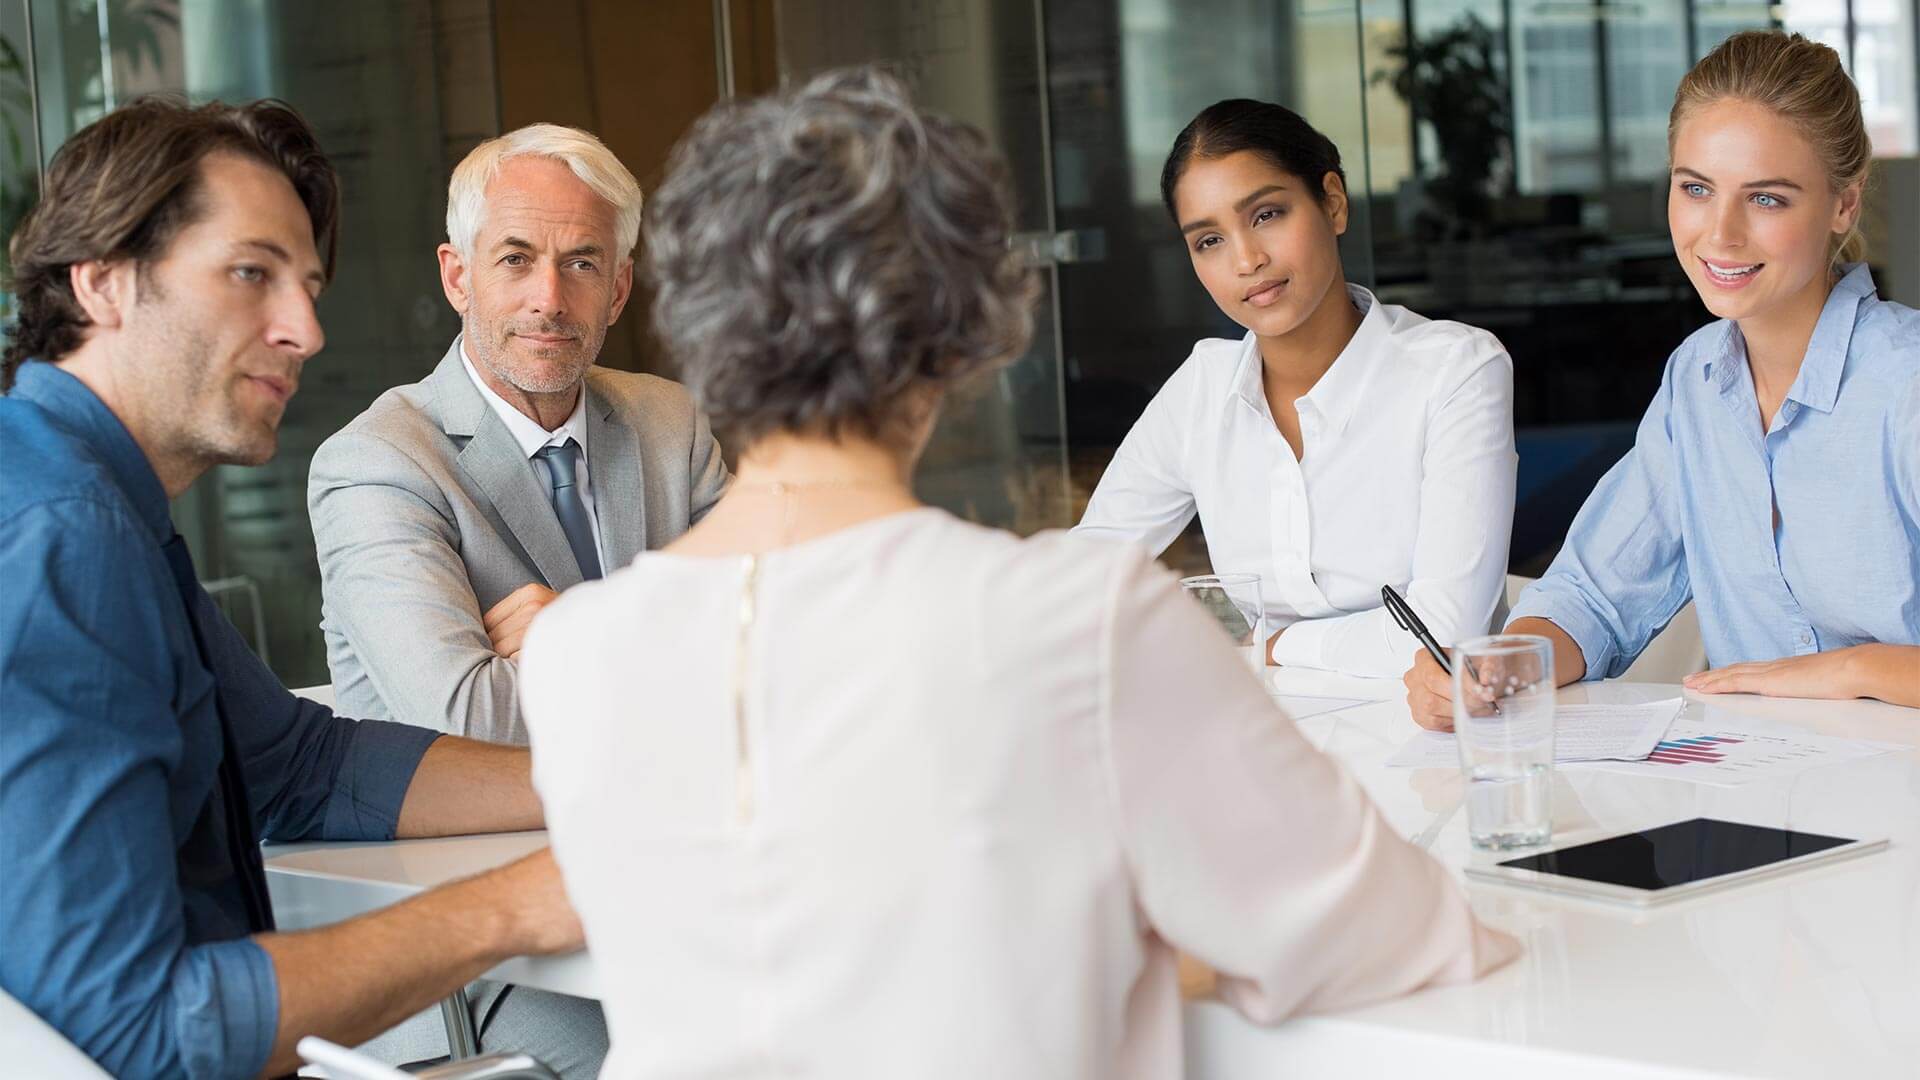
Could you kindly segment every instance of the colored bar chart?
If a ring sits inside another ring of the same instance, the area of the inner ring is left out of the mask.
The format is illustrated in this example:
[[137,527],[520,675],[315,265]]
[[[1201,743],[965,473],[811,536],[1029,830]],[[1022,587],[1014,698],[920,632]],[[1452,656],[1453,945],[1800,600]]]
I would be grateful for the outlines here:
[[1825,736],[1807,732],[1749,729],[1676,721],[1643,761],[1592,761],[1558,766],[1564,768],[1581,768],[1719,786],[1735,786],[1789,776],[1804,770],[1905,749],[1897,744]]
[[1692,738],[1684,738],[1660,741],[1645,760],[1673,764],[1707,763],[1725,761],[1727,756],[1725,747],[1741,743],[1746,740],[1720,735],[1708,735]]

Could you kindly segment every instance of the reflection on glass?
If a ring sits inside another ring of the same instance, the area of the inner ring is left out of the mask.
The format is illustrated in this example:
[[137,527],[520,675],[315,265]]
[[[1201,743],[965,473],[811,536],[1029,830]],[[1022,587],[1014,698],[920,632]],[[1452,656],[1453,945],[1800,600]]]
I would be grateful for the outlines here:
[[[1037,0],[968,0],[904,5],[878,0],[789,0],[780,7],[778,52],[782,78],[797,80],[833,67],[870,62],[889,63],[909,80],[921,105],[979,127],[1008,160],[1016,199],[1017,226],[1036,255],[1056,251],[1046,134],[1044,60],[1037,35]],[[969,519],[1025,532],[1071,523],[1073,512],[1067,492],[1052,271],[1049,254],[1036,260],[1046,289],[1037,310],[1033,342],[1026,355],[996,376],[948,400],[915,478],[919,497]]]
[[1696,58],[1705,55],[1727,38],[1742,30],[1772,28],[1778,26],[1773,20],[1774,4],[1768,0],[1694,0],[1694,51]]
[[1911,0],[1853,0],[1854,37],[1852,72],[1861,92],[1863,111],[1877,157],[1912,157],[1920,153],[1920,80],[1916,76],[1916,51],[1920,49],[1920,5]]
[[[440,293],[432,253],[444,234],[445,182],[453,160],[497,129],[490,10],[485,0],[354,0],[326,4],[273,0],[32,0],[38,128],[45,153],[115,105],[146,91],[185,93],[194,100],[282,97],[307,115],[343,179],[343,225],[336,280],[318,306],[328,345],[307,366],[281,426],[279,453],[267,467],[215,469],[176,503],[173,514],[205,579],[222,583],[222,603],[290,686],[326,682],[323,646],[318,634],[319,582],[305,507],[306,474],[312,449],[390,386],[419,378],[442,354],[459,325]],[[0,32],[11,40],[18,24],[5,21]],[[8,180],[6,206],[16,190]]]
[[1666,131],[1675,88],[1694,60],[1687,52],[1686,17],[1683,0],[1638,0],[1631,4],[1607,5],[1603,19],[1607,57],[1608,144],[1611,154],[1611,183],[1622,184],[1657,181],[1663,186],[1667,168]]
[[1518,174],[1520,190],[1532,194],[1601,188],[1605,177],[1602,150],[1604,132],[1598,49],[1600,26],[1593,16],[1591,5],[1533,2],[1515,5],[1513,42],[1518,136]]
[[[1665,225],[1665,121],[1673,87],[1691,61],[1738,29],[1784,25],[1833,43],[1850,60],[1878,153],[1911,158],[1918,147],[1913,0],[1127,0],[779,0],[780,73],[789,79],[831,65],[878,60],[899,64],[928,105],[979,125],[1009,158],[1024,237],[1048,284],[1028,356],[948,406],[921,475],[922,496],[959,514],[1023,531],[1074,521],[1116,446],[1197,338],[1242,334],[1208,299],[1158,198],[1158,170],[1174,135],[1198,110],[1224,97],[1256,97],[1294,107],[1341,148],[1355,205],[1341,253],[1347,278],[1431,318],[1453,318],[1497,333],[1514,358],[1521,464],[1513,568],[1538,573],[1594,480],[1625,450],[1671,348],[1707,318],[1673,257]],[[32,197],[34,166],[78,128],[136,92],[173,89],[200,99],[284,96],[310,117],[344,176],[345,213],[339,278],[320,306],[329,345],[307,368],[271,467],[217,470],[176,509],[203,573],[257,585],[276,669],[292,683],[322,681],[317,582],[303,502],[311,449],[385,389],[424,374],[458,328],[433,275],[450,165],[499,125],[489,0],[5,0],[0,3],[0,246]],[[1197,527],[1164,558],[1187,573],[1210,568]],[[1414,55],[1462,60],[1455,70],[1401,79]],[[37,102],[25,95],[26,14],[32,14]],[[1888,198],[1912,191],[1912,160],[1889,169]]]
[[37,197],[39,152],[27,62],[29,52],[28,29],[24,5],[0,4],[0,323],[12,317],[12,303],[5,284],[11,271],[6,248],[19,221]]
[[1494,196],[1510,193],[1512,172],[1512,121],[1502,48],[1495,30],[1469,11],[1450,24],[1404,38],[1382,50],[1393,66],[1374,72],[1375,81],[1389,81],[1416,125],[1425,198],[1415,216],[1417,232],[1435,239],[1481,236],[1489,229]]
[[[1389,4],[1369,3],[1366,57],[1370,78],[1399,89],[1389,108],[1370,110],[1367,149],[1374,160],[1395,160],[1413,128],[1409,175],[1373,174],[1376,293],[1430,317],[1453,319],[1492,331],[1503,340],[1515,362],[1515,414],[1521,463],[1511,563],[1516,572],[1537,572],[1556,550],[1568,522],[1594,481],[1625,450],[1671,348],[1708,317],[1672,257],[1664,220],[1665,126],[1672,90],[1688,63],[1683,0],[1598,4],[1560,0],[1411,0],[1399,20]],[[1461,198],[1448,173],[1476,160],[1485,164],[1472,179],[1485,199]],[[1510,166],[1493,150],[1501,101],[1510,103]],[[1450,86],[1410,62],[1480,86]],[[1464,111],[1486,114],[1438,122],[1431,118]]]

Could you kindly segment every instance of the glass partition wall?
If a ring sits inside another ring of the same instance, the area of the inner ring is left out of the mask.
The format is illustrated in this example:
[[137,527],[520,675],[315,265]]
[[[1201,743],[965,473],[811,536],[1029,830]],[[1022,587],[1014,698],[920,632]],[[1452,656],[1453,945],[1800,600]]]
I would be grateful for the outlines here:
[[279,453],[264,468],[217,468],[175,503],[174,518],[193,550],[200,577],[256,649],[290,686],[327,682],[319,621],[319,578],[304,502],[308,465],[313,449],[390,386],[419,379],[436,363],[459,324],[440,292],[433,250],[444,236],[445,184],[453,163],[498,128],[490,8],[487,0],[156,0],[30,0],[0,23],[0,116],[6,117],[5,222],[9,236],[19,187],[33,170],[14,165],[12,136],[19,111],[7,78],[13,58],[31,56],[34,96],[28,140],[37,134],[36,166],[74,132],[118,104],[151,91],[184,95],[193,101],[282,97],[308,117],[342,177],[343,222],[335,281],[318,304],[327,346],[310,362],[281,427]]
[[[944,417],[921,471],[922,496],[968,516],[1021,531],[1072,524],[1129,425],[1199,337],[1239,332],[1220,314],[1192,274],[1184,247],[1159,200],[1158,175],[1170,141],[1198,110],[1223,97],[1254,96],[1303,104],[1334,139],[1358,152],[1365,142],[1357,15],[1350,0],[1309,0],[1293,5],[1241,0],[953,0],[902,5],[880,0],[783,0],[777,29],[782,77],[795,78],[847,62],[887,61],[909,76],[924,103],[975,123],[991,134],[1013,165],[1020,207],[1020,247],[1041,269],[1047,286],[1033,348],[997,382]],[[1361,201],[1345,246],[1349,273],[1367,281],[1371,259],[1367,206]],[[1197,528],[1167,555],[1173,565],[1200,572],[1208,565]]]
[[[1102,0],[672,0],[731,24],[771,22],[779,78],[793,80],[836,65],[882,60],[905,74],[926,104],[981,126],[1010,159],[1019,203],[1018,246],[1046,282],[1029,354],[946,409],[921,473],[921,495],[968,518],[1025,532],[1073,523],[1122,437],[1199,337],[1241,334],[1206,297],[1158,197],[1158,168],[1175,134],[1200,108],[1225,97],[1260,97],[1296,108],[1340,146],[1355,202],[1342,253],[1348,278],[1430,317],[1460,319],[1498,333],[1514,357],[1522,476],[1511,563],[1521,573],[1542,568],[1595,479],[1625,450],[1671,348],[1707,318],[1675,261],[1665,227],[1665,121],[1674,86],[1692,61],[1737,29],[1785,25],[1835,45],[1859,82],[1878,157],[1867,227],[1883,295],[1920,305],[1920,163],[1916,163],[1916,0]],[[138,92],[167,89],[197,98],[283,96],[308,114],[344,176],[346,205],[339,280],[320,305],[328,340],[288,413],[279,456],[265,469],[220,469],[175,508],[202,569],[281,676],[294,685],[324,681],[317,577],[303,501],[311,449],[388,387],[422,377],[458,327],[438,288],[431,251],[442,236],[445,177],[468,147],[499,129],[501,85],[494,54],[519,38],[498,32],[526,0],[32,0],[0,5],[0,241],[32,197],[35,167],[75,129]],[[1194,529],[1165,558],[1182,570],[1206,570],[1205,545]],[[646,100],[647,72],[608,102]]]
[[1065,432],[1061,400],[1058,260],[1072,257],[1072,237],[1056,232],[1045,54],[1037,0],[971,0],[902,4],[886,0],[786,0],[778,5],[777,50],[781,79],[795,82],[833,67],[881,61],[912,84],[921,102],[980,128],[1010,161],[1016,206],[1017,249],[1039,271],[1043,288],[1036,312],[1033,342],[1025,356],[990,379],[962,391],[947,401],[916,478],[919,497],[971,520],[1027,532],[1069,521],[1074,514],[1066,477]]
[[[1709,318],[1673,256],[1665,224],[1667,116],[1675,86],[1693,61],[1738,29],[1784,26],[1835,45],[1857,79],[1888,182],[1879,184],[1882,291],[1914,303],[1920,290],[1920,239],[1911,234],[1915,129],[1915,0],[1636,0],[931,0],[910,4],[782,0],[778,32],[783,77],[851,61],[892,60],[914,75],[926,102],[977,122],[999,138],[1021,180],[1024,222],[1048,271],[1050,328],[992,401],[980,402],[938,440],[927,471],[930,497],[1003,525],[1071,524],[1127,429],[1199,337],[1242,333],[1210,304],[1159,201],[1157,173],[1174,136],[1198,110],[1223,97],[1257,97],[1297,109],[1340,146],[1356,202],[1342,251],[1348,278],[1432,318],[1455,318],[1496,332],[1514,355],[1522,478],[1511,562],[1520,573],[1543,569],[1594,481],[1625,451],[1672,347]],[[1032,499],[1014,512],[983,488],[1043,473],[1063,437],[1067,477],[1061,503]],[[1206,569],[1204,543],[1194,529],[1166,557],[1180,569]],[[956,473],[945,457],[961,445],[972,455],[1000,454],[998,472]],[[988,415],[1004,440],[991,452],[978,427]]]

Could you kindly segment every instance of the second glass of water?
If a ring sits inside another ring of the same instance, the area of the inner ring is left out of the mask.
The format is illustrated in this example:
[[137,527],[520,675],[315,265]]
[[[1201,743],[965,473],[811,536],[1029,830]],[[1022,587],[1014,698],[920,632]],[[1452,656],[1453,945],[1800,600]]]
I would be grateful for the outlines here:
[[1534,635],[1498,635],[1469,640],[1452,651],[1454,720],[1462,768],[1468,781],[1467,804],[1470,840],[1476,848],[1505,849],[1543,844],[1550,840],[1555,690],[1551,641]]
[[1263,607],[1259,576],[1252,574],[1230,573],[1183,578],[1181,582],[1184,591],[1207,609],[1230,638],[1250,667],[1259,672],[1265,668],[1265,641],[1263,635]]

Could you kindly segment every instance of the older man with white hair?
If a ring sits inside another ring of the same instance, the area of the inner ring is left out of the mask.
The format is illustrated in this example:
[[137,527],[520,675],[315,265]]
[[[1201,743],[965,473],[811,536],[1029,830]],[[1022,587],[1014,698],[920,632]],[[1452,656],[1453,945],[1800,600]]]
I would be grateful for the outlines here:
[[[634,287],[634,243],[639,235],[639,183],[600,141],[581,131],[540,122],[480,144],[454,171],[447,195],[447,242],[440,247],[440,284],[461,317],[461,331],[427,379],[390,389],[315,453],[306,496],[321,567],[326,655],[339,708],[348,715],[412,724],[505,744],[525,745],[515,668],[525,626],[566,586],[598,577],[685,532],[720,496],[728,477],[708,424],[679,383],[592,365]],[[608,1044],[596,1003],[495,984],[475,984],[471,995],[481,1045],[530,1049],[569,1075],[592,1076]],[[371,1046],[380,1057],[402,1062],[446,1053],[439,1021],[421,1016]]]
[[447,214],[448,241],[437,248],[443,289],[464,327],[427,379],[390,390],[320,447],[311,464],[309,505],[323,582],[323,628],[337,705],[350,715],[394,720],[499,743],[526,744],[517,698],[516,654],[532,616],[569,585],[596,578],[681,535],[716,502],[728,477],[708,423],[681,386],[665,379],[593,366],[606,335],[630,298],[642,193],[629,171],[592,134],[538,123],[481,144],[453,171]]
[[[629,171],[592,134],[540,123],[483,143],[455,169],[449,190],[448,241],[437,248],[443,290],[462,318],[462,332],[425,380],[391,389],[319,448],[312,461],[308,499],[323,582],[323,624],[337,706],[347,715],[393,720],[494,742],[525,745],[517,694],[516,659],[527,624],[557,593],[679,537],[718,500],[728,477],[707,421],[678,383],[594,366],[607,332],[630,298],[642,193]],[[482,1046],[531,1050],[568,1076],[593,1076],[606,1049],[605,1023],[596,1003],[483,981],[469,989]],[[408,1061],[446,1053],[438,1018],[422,1014],[368,1047],[383,1059]]]

